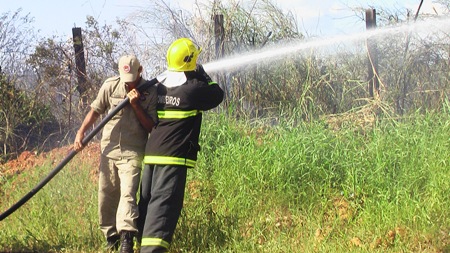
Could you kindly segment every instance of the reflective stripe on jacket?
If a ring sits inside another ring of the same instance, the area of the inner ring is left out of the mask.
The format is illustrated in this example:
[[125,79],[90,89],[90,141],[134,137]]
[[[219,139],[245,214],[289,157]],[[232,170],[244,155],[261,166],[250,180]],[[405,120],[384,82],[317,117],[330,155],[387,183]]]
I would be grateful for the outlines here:
[[190,167],[195,167],[196,161],[197,160],[193,160],[185,158],[179,157],[159,156],[154,156],[146,155],[144,158],[144,163],[147,164],[171,165],[180,165]]

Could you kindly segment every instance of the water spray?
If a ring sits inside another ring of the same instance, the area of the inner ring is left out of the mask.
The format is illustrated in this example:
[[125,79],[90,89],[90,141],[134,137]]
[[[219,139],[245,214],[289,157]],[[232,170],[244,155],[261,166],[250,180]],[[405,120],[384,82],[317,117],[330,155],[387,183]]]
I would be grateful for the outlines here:
[[349,43],[361,41],[364,41],[370,38],[391,35],[395,35],[399,33],[424,32],[443,31],[449,33],[450,31],[450,17],[441,19],[435,18],[422,21],[418,21],[412,24],[404,24],[397,26],[373,29],[363,32],[347,35],[341,35],[320,39],[305,41],[305,40],[290,42],[281,47],[277,45],[260,50],[254,51],[248,53],[240,54],[234,57],[230,57],[213,62],[207,63],[203,65],[204,69],[208,73],[220,72],[226,70],[233,70],[265,61],[270,61],[282,59],[297,52],[308,50],[326,48],[342,43]]

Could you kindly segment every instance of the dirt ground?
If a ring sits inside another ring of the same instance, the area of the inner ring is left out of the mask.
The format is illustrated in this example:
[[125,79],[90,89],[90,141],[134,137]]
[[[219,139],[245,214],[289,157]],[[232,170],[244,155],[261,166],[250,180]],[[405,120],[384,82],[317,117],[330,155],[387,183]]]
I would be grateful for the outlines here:
[[[45,163],[51,162],[53,166],[57,166],[72,150],[72,146],[64,146],[66,147],[57,148],[50,151],[38,154],[35,152],[29,151],[25,151],[21,153],[17,159],[10,160],[4,164],[0,164],[0,175],[9,178],[15,174],[19,174],[25,170],[31,168],[38,166],[41,166]],[[96,170],[98,166],[100,155],[100,147],[99,143],[94,142],[89,144],[72,159],[80,159],[85,162],[92,163],[92,167]]]

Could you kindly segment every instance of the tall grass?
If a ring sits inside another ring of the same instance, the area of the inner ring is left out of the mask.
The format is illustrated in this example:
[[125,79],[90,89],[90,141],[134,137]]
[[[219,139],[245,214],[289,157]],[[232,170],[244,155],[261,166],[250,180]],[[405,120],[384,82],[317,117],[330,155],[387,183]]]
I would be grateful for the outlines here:
[[[89,164],[75,157],[71,162],[31,199],[19,209],[5,219],[0,224],[0,252],[6,251],[19,252],[91,252],[98,247],[102,241],[101,235],[98,230],[97,213],[97,187],[90,173],[94,164]],[[33,188],[42,178],[48,174],[57,161],[50,159],[43,166],[31,167],[22,173],[8,179],[1,185],[3,194],[1,204],[2,211],[7,209]],[[60,161],[65,157],[59,157]]]
[[[450,119],[447,112],[413,116],[399,120],[381,119],[366,127],[351,121],[337,127],[326,121],[301,122],[295,115],[283,115],[279,119],[238,120],[223,113],[205,113],[201,142],[202,148],[197,167],[189,171],[185,204],[170,252],[448,252],[450,240],[450,170]],[[75,159],[47,186],[23,207],[0,223],[0,251],[39,251],[94,252],[100,250],[103,242],[97,227],[96,204],[96,183],[89,178],[89,165]],[[4,210],[34,185],[51,166],[42,166],[1,183],[5,193],[13,193],[0,206]],[[28,179],[18,185],[20,178]]]

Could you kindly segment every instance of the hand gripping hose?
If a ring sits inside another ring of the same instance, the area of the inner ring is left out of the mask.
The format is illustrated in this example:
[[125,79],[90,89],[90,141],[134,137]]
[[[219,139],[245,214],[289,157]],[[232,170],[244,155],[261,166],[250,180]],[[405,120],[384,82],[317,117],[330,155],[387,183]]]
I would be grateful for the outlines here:
[[[0,222],[7,217],[19,208],[24,204],[31,198],[42,188],[63,168],[78,152],[74,150],[72,150],[46,177],[29,192],[16,203],[7,210],[0,215]],[[83,146],[85,146],[104,126],[111,118],[127,105],[129,104],[129,99],[127,96],[124,100],[107,115],[102,120],[82,141]],[[165,72],[157,77],[142,84],[137,87],[138,91],[142,92],[154,85],[165,78]]]

